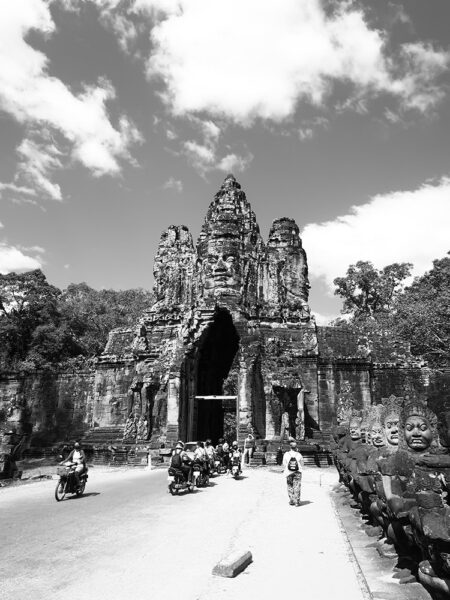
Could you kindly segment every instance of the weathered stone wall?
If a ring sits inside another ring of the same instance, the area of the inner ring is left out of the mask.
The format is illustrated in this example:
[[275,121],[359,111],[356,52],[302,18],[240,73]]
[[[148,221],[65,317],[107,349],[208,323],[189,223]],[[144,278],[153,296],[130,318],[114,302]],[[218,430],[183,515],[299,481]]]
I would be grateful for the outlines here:
[[50,372],[44,372],[32,374],[23,377],[13,374],[0,378],[0,429],[13,428],[19,433],[31,433],[31,443],[38,445],[47,445],[59,440],[74,439],[83,435],[92,425],[92,410],[94,391],[94,371],[88,372],[64,373],[57,375]]

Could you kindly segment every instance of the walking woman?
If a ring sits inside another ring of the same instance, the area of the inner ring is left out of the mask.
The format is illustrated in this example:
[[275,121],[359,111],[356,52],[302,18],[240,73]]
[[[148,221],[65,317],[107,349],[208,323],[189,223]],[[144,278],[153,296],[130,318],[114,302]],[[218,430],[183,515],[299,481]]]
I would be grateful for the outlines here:
[[283,474],[286,478],[290,505],[300,506],[301,487],[303,466],[304,462],[301,454],[297,449],[297,444],[295,440],[290,441],[290,450],[286,452],[283,457],[283,465],[284,469]]

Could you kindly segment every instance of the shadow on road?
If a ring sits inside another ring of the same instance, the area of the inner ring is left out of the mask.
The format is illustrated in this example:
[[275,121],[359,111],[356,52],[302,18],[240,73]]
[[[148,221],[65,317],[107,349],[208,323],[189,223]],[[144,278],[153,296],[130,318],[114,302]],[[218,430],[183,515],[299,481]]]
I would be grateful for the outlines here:
[[75,496],[77,495],[71,496],[66,498],[66,500],[78,500],[92,496],[96,496],[100,495],[100,492],[87,492],[89,493],[84,493],[80,496]]
[[304,506],[312,503],[312,501],[306,500],[300,502],[299,506]]

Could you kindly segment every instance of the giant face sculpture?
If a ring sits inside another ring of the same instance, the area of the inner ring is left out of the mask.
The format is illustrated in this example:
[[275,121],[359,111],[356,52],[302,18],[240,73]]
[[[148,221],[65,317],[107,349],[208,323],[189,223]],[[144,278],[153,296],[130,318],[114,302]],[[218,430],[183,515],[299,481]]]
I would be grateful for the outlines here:
[[400,417],[399,444],[400,447],[414,453],[425,452],[430,450],[432,446],[438,446],[437,419],[435,413],[428,408],[425,402],[417,400],[418,401],[412,401],[404,405]]
[[230,243],[220,240],[211,240],[208,244],[208,253],[203,262],[203,270],[205,278],[205,291],[215,295],[228,292],[235,293],[239,292],[242,283],[240,259],[237,244]]
[[410,449],[417,452],[427,450],[430,446],[433,439],[433,434],[429,423],[425,417],[417,415],[411,415],[406,420],[404,428],[404,435],[406,443]]

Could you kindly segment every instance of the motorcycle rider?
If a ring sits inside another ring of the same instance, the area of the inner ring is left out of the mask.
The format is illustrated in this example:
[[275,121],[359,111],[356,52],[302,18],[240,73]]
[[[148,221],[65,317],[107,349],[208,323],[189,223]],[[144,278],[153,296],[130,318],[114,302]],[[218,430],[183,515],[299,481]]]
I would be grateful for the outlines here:
[[86,458],[84,450],[82,450],[79,441],[75,442],[72,450],[68,456],[61,464],[65,464],[67,466],[71,466],[74,462],[76,466],[74,474],[76,486],[78,489],[81,485],[80,477],[82,473],[86,471]]
[[188,455],[184,450],[184,445],[180,440],[176,445],[175,450],[172,454],[169,467],[181,470],[183,474],[185,481],[190,482],[192,479],[192,462]]
[[241,467],[242,461],[242,454],[239,448],[238,447],[238,443],[235,439],[235,441],[233,441],[232,446],[229,453],[230,461],[230,471],[233,464],[233,461],[238,459],[239,471],[240,474],[242,471]]

